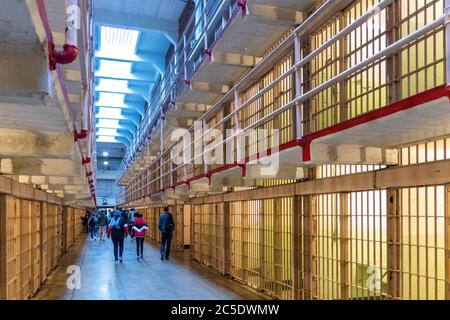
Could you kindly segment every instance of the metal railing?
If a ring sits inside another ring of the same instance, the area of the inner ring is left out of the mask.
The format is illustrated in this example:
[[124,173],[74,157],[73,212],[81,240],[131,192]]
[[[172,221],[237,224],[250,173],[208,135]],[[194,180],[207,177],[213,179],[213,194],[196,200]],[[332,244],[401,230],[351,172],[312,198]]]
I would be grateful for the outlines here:
[[[120,167],[120,176],[122,176],[134,159],[139,150],[146,142],[153,128],[157,127],[158,118],[162,117],[163,113],[163,108],[173,101],[181,92],[187,84],[187,83],[197,69],[196,61],[205,55],[205,51],[211,43],[208,40],[208,36],[215,32],[215,24],[223,18],[230,19],[237,13],[238,6],[236,0],[211,0],[203,2],[203,9],[200,16],[196,18],[194,12],[186,26],[185,30],[169,63],[164,74],[158,81],[151,95],[149,106],[149,110],[145,115],[137,131],[138,133],[134,138]],[[197,32],[200,28],[201,32]]]
[[[292,76],[301,74],[304,68],[308,67],[318,56],[335,44],[348,38],[353,33],[375,17],[379,16],[395,0],[385,0],[380,2],[359,17],[353,20],[345,27],[309,53],[302,53],[298,44],[300,36],[304,39],[308,24],[314,18],[314,14],[299,27],[255,68],[209,110],[199,120],[205,123],[215,117],[225,103],[234,103],[234,108],[215,123],[205,129],[203,136],[214,129],[238,129],[235,133],[215,145],[202,145],[200,153],[191,157],[187,163],[176,166],[172,164],[172,153],[180,150],[179,141],[175,142],[156,158],[144,172],[136,176],[130,181],[129,186],[119,197],[126,202],[135,201],[138,193],[148,195],[166,190],[195,177],[200,177],[208,173],[209,168],[202,165],[192,164],[195,159],[203,156],[216,148],[221,147],[242,132],[250,129],[259,128],[270,122],[276,117],[290,110],[296,115],[295,122],[305,125],[305,120],[302,116],[307,105],[313,105],[317,96],[335,86],[355,77],[360,73],[377,66],[406,48],[436,34],[442,29],[446,20],[444,14],[439,16],[398,39],[393,40],[382,49],[368,57],[345,69],[340,70],[337,74],[306,90],[297,90],[304,87],[296,84],[297,92],[291,100],[268,113],[260,117],[255,121],[243,127],[239,125],[245,111],[286,79]],[[294,61],[293,65],[245,101],[240,104],[240,90],[253,81],[253,73],[257,73],[260,66],[267,66],[267,61],[272,61],[278,50],[284,52],[288,43],[294,48]],[[309,132],[303,128],[299,131],[292,128],[295,139],[301,139],[303,135],[311,133],[322,128],[312,128]],[[199,139],[193,139],[191,143],[183,146],[184,150],[195,150]],[[144,183],[137,187],[144,173],[147,178]],[[335,121],[341,122],[347,119],[347,115]],[[431,65],[439,62],[439,58],[435,58]],[[189,132],[193,135],[194,127],[190,127]],[[246,156],[241,155],[238,162]],[[398,96],[396,100],[406,97]],[[361,114],[350,114],[350,117]],[[298,83],[300,77],[296,78]]]

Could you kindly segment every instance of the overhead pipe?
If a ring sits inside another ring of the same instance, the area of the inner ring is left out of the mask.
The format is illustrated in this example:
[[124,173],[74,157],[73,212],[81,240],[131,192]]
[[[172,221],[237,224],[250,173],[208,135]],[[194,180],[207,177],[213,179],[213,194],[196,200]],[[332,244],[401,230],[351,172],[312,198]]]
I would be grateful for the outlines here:
[[[85,139],[89,137],[90,129],[89,131],[90,126],[90,122],[89,120],[91,115],[90,110],[90,101],[89,90],[83,86],[82,91],[82,124],[82,128],[78,133],[75,129],[74,134],[74,141],[76,142],[79,140]],[[87,145],[87,148],[88,156],[92,156],[90,140]]]
[[79,13],[78,0],[66,0],[67,8],[67,19],[68,25],[66,29],[66,40],[62,51],[56,50],[53,42],[49,43],[49,70],[56,70],[58,64],[69,64],[73,62],[77,59],[79,52],[78,44],[77,39],[77,35],[79,24]]
[[[68,15],[67,21],[68,23],[66,31],[66,43],[63,48],[63,51],[56,51],[55,49],[53,37],[46,9],[44,0],[35,0],[38,8],[39,14],[43,24],[44,30],[48,40],[49,56],[49,70],[56,70],[58,64],[67,64],[75,61],[78,56],[77,36],[80,20],[80,9],[78,5],[78,0],[66,0],[67,15]],[[71,110],[67,90],[64,84],[64,79],[59,69],[58,72],[58,76],[64,95],[65,101],[72,114],[73,127],[74,131],[74,140],[76,141],[89,136],[89,127],[84,127],[78,132],[76,128],[76,124],[74,120],[73,110]],[[87,178],[93,177],[93,172],[88,168],[87,164],[91,163],[92,157],[92,151],[89,157],[82,157],[82,164],[85,170]],[[85,105],[86,109],[83,115],[89,116],[89,104]],[[95,191],[90,194],[95,205],[96,205],[96,200]],[[83,152],[79,144],[81,155]],[[87,123],[87,121],[83,121],[83,125]]]

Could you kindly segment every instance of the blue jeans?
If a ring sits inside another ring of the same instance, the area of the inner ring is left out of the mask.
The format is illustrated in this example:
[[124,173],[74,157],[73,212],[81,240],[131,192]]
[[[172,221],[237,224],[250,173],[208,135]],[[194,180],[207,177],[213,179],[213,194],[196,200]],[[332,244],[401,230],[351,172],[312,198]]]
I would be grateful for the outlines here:
[[170,254],[170,250],[172,237],[172,233],[170,232],[162,232],[161,247],[161,256],[165,256],[165,258],[168,258]]
[[124,245],[124,236],[122,235],[112,235],[111,238],[113,242],[114,248],[114,257],[117,262],[118,258],[122,258],[123,257]]
[[96,237],[97,229],[95,226],[94,228],[90,228],[90,233],[91,239],[94,239]]

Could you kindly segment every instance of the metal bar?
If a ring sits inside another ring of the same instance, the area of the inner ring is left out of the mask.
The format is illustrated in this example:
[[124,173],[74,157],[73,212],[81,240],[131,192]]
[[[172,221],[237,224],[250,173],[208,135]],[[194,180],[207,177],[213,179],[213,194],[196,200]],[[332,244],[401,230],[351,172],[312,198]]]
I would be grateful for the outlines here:
[[447,84],[450,84],[450,0],[445,0],[445,42],[446,62],[446,76]]
[[[445,17],[442,16],[429,24],[415,31],[367,59],[347,69],[331,79],[312,89],[306,93],[294,99],[290,102],[281,107],[241,130],[242,132],[252,129],[261,125],[290,108],[294,106],[298,103],[302,103],[306,100],[311,98],[322,91],[346,79],[348,76],[378,60],[386,56],[390,56],[399,50],[405,45],[414,40],[433,30],[444,23]],[[233,139],[238,135],[235,133],[220,143],[221,144]],[[220,144],[208,148],[207,152]],[[236,109],[232,112],[235,113]]]

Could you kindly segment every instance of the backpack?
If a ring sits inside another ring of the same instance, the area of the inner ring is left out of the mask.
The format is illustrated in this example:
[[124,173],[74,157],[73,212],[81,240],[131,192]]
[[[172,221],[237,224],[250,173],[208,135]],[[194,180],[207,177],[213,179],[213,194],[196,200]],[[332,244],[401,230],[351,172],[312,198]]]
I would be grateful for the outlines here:
[[173,232],[174,230],[174,225],[173,218],[171,214],[171,213],[168,212],[169,217],[166,221],[165,228],[166,232]]
[[109,227],[111,229],[119,230],[120,229],[120,225],[121,217],[119,216],[118,218],[114,217],[110,220]]
[[135,221],[135,213],[134,211],[130,211],[128,216],[128,220],[130,223],[134,223]]

